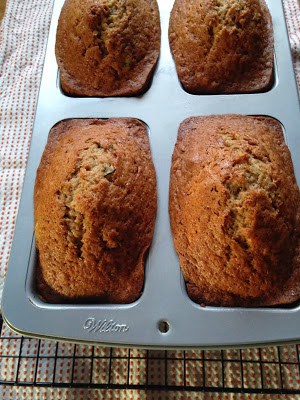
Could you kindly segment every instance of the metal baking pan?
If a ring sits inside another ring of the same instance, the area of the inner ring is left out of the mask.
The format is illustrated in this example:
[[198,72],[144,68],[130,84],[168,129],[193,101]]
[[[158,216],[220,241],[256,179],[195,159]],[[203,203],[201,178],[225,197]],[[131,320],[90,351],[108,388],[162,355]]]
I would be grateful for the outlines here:
[[[298,184],[300,180],[300,135],[299,128],[300,114],[298,94],[291,57],[288,37],[281,0],[269,0],[268,5],[272,15],[275,40],[275,81],[271,90],[265,93],[233,95],[190,95],[183,90],[178,80],[168,41],[168,28],[169,16],[174,0],[159,0],[162,30],[162,41],[160,58],[151,86],[147,92],[139,97],[115,98],[78,98],[65,96],[60,88],[58,71],[54,53],[56,27],[63,0],[56,0],[54,7],[29,157],[2,303],[3,316],[12,329],[25,335],[116,346],[131,346],[165,348],[212,347],[238,347],[270,343],[291,342],[300,339],[300,306],[250,309],[241,308],[201,307],[190,300],[187,295],[178,260],[173,244],[169,221],[168,204],[169,177],[172,153],[176,141],[179,124],[187,117],[202,115],[232,113],[270,116],[280,121],[284,128],[286,142],[291,152]],[[144,290],[140,299],[129,305],[94,304],[90,305],[55,305],[43,303],[35,293],[33,283],[36,260],[33,226],[33,193],[36,171],[51,128],[59,121],[70,118],[106,118],[110,117],[132,117],[142,120],[149,128],[150,145],[157,175],[158,211],[153,242],[147,259]]]

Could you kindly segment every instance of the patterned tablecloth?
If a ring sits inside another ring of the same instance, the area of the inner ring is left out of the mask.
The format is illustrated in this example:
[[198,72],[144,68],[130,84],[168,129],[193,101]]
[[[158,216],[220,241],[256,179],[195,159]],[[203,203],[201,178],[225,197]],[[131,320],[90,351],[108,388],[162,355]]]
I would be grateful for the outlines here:
[[[24,338],[13,333],[3,324],[0,341],[0,399],[79,399],[176,399],[293,399],[300,398],[300,377],[299,346],[295,345],[257,349],[205,351],[150,351],[135,349],[116,349],[60,343],[52,341]],[[8,0],[7,7],[0,31],[0,198],[0,296],[2,291],[11,245],[30,141],[53,4],[53,0]],[[300,88],[300,8],[298,0],[284,0],[285,11],[297,81]]]

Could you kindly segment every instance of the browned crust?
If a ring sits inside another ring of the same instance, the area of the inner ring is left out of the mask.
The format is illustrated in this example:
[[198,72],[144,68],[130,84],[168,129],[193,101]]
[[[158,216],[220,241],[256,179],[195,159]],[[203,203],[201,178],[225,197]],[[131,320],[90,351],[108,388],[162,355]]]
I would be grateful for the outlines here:
[[264,0],[201,0],[176,0],[171,13],[169,28],[169,39],[179,79],[185,90],[195,94],[224,93],[249,93],[265,91],[271,87],[273,80],[273,49],[274,43],[271,16]]
[[66,0],[62,9],[58,24],[56,40],[56,57],[59,68],[62,88],[67,94],[73,95],[106,97],[111,96],[125,96],[138,95],[147,89],[159,55],[160,45],[160,23],[158,6],[156,0],[128,0],[124,1],[116,0]]
[[144,258],[152,240],[156,213],[156,181],[155,172],[151,157],[149,143],[145,126],[136,119],[77,119],[61,122],[52,129],[37,172],[34,194],[34,208],[36,244],[39,256],[39,264],[37,274],[37,286],[40,294],[47,302],[86,302],[129,303],[135,300],[141,295],[144,279]]
[[170,216],[175,248],[178,253],[189,296],[199,304],[223,306],[264,306],[281,305],[295,302],[300,296],[300,196],[289,151],[285,144],[280,123],[272,118],[235,115],[216,115],[214,116],[189,118],[181,124],[172,160],[169,206]]

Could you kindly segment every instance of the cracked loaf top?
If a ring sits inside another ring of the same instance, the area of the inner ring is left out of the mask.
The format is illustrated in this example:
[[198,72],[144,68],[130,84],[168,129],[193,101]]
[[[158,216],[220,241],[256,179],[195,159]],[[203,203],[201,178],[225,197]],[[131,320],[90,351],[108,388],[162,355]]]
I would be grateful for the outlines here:
[[189,296],[199,304],[229,306],[259,306],[292,303],[300,298],[300,196],[294,173],[289,151],[284,141],[281,125],[273,118],[233,115],[214,116],[189,118],[181,124],[172,161],[170,193],[170,217],[175,246],[178,253]]
[[169,29],[170,46],[174,57],[179,78],[185,90],[191,93],[199,94],[220,93],[247,93],[265,91],[271,87],[273,75],[273,34],[271,17],[264,0],[176,0],[171,13]]
[[76,95],[105,97],[110,96],[137,95],[145,90],[150,80],[159,55],[160,45],[160,23],[158,7],[156,0],[66,0],[62,9],[58,24],[56,40],[56,56],[60,72],[62,88],[66,93]]
[[134,119],[111,119],[107,120],[85,119],[61,122],[52,129],[37,172],[34,196],[36,245],[38,250],[39,260],[37,279],[38,291],[45,300],[50,302],[91,301],[114,303],[130,303],[140,296],[144,280],[144,258],[152,240],[156,211],[156,181],[146,129],[142,123]]

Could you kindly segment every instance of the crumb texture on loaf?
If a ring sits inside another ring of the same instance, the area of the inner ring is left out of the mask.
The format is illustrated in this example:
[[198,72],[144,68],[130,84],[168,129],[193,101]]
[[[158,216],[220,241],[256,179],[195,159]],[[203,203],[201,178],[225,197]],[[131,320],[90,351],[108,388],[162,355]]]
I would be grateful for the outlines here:
[[56,39],[56,56],[60,72],[62,88],[68,94],[88,96],[112,96],[135,95],[145,91],[150,80],[159,55],[160,45],[160,23],[158,6],[156,0],[66,0],[62,8],[58,24]]
[[65,121],[61,122],[52,129],[37,172],[34,197],[35,219],[35,235],[39,258],[39,263],[37,279],[38,291],[45,300],[51,302],[82,301],[95,301],[113,303],[129,303],[140,297],[144,279],[144,258],[152,240],[156,211],[156,181],[146,129],[142,123],[133,119],[117,119],[101,120],[87,119]]
[[273,33],[271,16],[264,0],[175,0],[170,18],[169,31],[169,40],[179,78],[185,90],[191,93],[199,94],[204,93],[248,93],[268,90],[272,84],[273,74]]
[[172,160],[169,207],[174,243],[179,256],[182,270],[190,297],[197,302],[209,305],[238,306],[257,306],[292,303],[300,297],[299,253],[300,237],[299,213],[300,199],[299,191],[295,178],[289,150],[285,144],[280,123],[272,118],[234,115],[195,117],[186,120],[181,124]]

